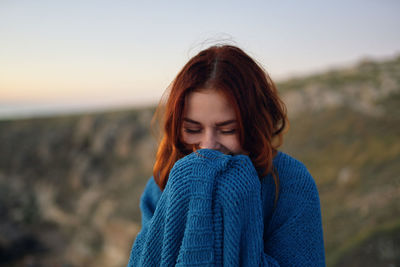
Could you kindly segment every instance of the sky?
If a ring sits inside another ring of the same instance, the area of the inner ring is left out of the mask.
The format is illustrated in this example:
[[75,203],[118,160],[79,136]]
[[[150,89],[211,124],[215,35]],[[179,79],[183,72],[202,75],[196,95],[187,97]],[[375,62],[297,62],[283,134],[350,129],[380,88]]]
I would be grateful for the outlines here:
[[365,58],[386,58],[400,54],[400,0],[384,0],[290,1],[286,0],[242,1],[173,1],[109,1],[7,0],[0,0],[0,117],[11,117],[74,112],[88,110],[155,105],[164,91],[185,63],[199,51],[215,43],[226,42],[237,45],[262,64],[275,82],[295,76],[305,75],[351,64]]

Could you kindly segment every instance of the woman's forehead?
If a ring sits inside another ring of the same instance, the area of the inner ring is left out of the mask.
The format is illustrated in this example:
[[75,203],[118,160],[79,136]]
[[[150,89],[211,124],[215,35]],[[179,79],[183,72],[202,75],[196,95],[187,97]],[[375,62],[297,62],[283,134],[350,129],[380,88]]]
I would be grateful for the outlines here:
[[186,97],[184,117],[195,121],[202,120],[212,120],[216,122],[222,122],[228,120],[236,120],[236,117],[234,109],[232,105],[225,96],[225,95],[213,89],[203,89],[205,90],[195,91],[191,93]]

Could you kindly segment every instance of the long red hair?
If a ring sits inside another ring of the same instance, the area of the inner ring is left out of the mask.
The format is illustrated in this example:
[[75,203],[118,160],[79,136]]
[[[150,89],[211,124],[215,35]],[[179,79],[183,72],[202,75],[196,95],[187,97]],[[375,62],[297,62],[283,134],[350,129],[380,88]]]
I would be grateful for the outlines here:
[[155,116],[163,112],[162,125],[162,135],[156,156],[156,160],[153,170],[153,176],[159,187],[163,190],[167,182],[170,170],[177,160],[192,152],[181,140],[181,127],[186,96],[196,90],[208,88],[212,88],[225,95],[234,108],[238,124],[238,136],[242,149],[249,152],[249,156],[258,172],[260,179],[272,172],[276,187],[276,201],[279,193],[279,179],[271,161],[277,152],[277,148],[282,145],[284,132],[288,125],[286,107],[279,97],[276,86],[262,67],[258,64],[241,49],[230,45],[222,45],[220,46],[213,46],[200,52],[188,61],[171,84],[168,92],[166,103],[160,103]]

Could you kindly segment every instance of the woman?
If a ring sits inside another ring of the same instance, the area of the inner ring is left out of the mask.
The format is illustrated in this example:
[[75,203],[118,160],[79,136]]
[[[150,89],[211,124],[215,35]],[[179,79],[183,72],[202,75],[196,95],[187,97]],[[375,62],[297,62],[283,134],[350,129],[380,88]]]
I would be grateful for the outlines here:
[[287,119],[285,107],[278,95],[275,85],[259,65],[239,48],[227,45],[211,47],[200,52],[185,65],[171,85],[164,113],[163,135],[157,154],[152,177],[148,182],[141,198],[142,228],[134,243],[128,266],[321,266],[325,266],[325,260],[319,198],[315,182],[303,164],[277,149],[282,143],[282,136],[287,127]]

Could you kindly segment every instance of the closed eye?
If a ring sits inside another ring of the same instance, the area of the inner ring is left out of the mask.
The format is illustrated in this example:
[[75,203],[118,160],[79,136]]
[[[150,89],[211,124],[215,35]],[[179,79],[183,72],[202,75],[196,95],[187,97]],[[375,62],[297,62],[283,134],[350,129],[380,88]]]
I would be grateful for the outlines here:
[[184,128],[184,132],[191,134],[196,134],[201,132],[201,129],[196,129]]
[[223,134],[235,134],[236,133],[236,129],[232,129],[230,130],[221,130],[219,131]]

